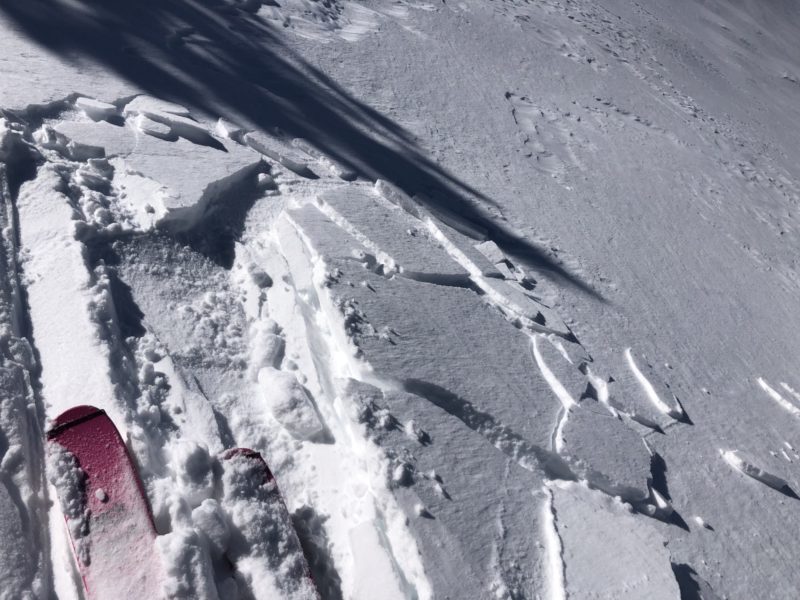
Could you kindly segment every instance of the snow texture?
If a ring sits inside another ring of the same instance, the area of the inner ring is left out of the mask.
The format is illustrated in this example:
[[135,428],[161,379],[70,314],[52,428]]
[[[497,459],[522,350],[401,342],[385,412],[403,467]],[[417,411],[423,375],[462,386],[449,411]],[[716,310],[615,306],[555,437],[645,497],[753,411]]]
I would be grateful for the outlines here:
[[106,411],[120,431],[139,471],[158,532],[154,553],[164,597],[209,599],[660,598],[796,597],[799,381],[796,373],[800,173],[795,156],[800,124],[800,12],[789,0],[696,1],[474,0],[435,3],[410,0],[127,2],[46,0],[0,4],[0,537],[0,598],[84,598],[77,562],[91,564],[92,551],[125,552],[85,529],[87,504],[81,470],[68,453],[45,447],[43,433],[63,410],[88,402]]

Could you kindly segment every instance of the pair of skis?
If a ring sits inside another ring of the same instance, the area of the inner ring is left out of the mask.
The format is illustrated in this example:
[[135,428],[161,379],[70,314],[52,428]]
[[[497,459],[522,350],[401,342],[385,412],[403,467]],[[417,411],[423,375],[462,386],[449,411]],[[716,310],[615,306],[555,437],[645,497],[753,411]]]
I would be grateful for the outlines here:
[[[91,406],[78,406],[60,414],[47,434],[47,441],[57,456],[58,471],[65,484],[56,486],[67,523],[73,550],[87,596],[91,600],[114,598],[161,598],[164,569],[155,546],[158,535],[142,483],[127,448],[114,424],[104,411]],[[271,500],[278,494],[271,471],[259,453],[246,449],[237,448],[226,452],[222,457],[224,461],[237,461],[253,474],[255,487],[265,486]],[[291,530],[291,522],[281,524]],[[297,537],[292,529],[289,535]]]

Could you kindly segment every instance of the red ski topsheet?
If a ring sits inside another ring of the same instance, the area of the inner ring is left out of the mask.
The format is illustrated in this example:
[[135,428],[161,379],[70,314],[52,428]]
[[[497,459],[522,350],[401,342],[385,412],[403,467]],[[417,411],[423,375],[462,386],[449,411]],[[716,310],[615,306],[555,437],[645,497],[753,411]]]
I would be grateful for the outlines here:
[[[78,564],[89,598],[93,600],[112,598],[161,598],[161,566],[155,546],[156,533],[151,514],[138,474],[125,445],[113,423],[104,411],[90,406],[78,406],[65,412],[56,419],[53,427],[47,434],[48,442],[57,444],[74,456],[85,475],[84,485],[85,505],[88,510],[88,530],[78,539],[72,538]],[[79,542],[83,552],[76,552]]]

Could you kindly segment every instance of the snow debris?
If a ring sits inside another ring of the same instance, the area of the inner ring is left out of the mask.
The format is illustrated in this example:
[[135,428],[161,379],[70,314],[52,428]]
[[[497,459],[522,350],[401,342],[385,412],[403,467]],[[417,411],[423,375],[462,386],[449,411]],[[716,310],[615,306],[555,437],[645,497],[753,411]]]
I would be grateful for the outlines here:
[[172,451],[171,461],[177,471],[175,479],[179,495],[193,508],[200,506],[204,501],[213,497],[215,481],[214,467],[216,462],[210,455],[207,448],[203,444],[187,441],[175,445]]
[[201,537],[192,527],[183,526],[157,538],[157,547],[166,570],[163,588],[166,598],[170,600],[176,599],[221,600],[214,582],[212,566]]
[[263,367],[258,372],[258,381],[262,397],[272,416],[296,438],[302,440],[320,440],[326,435],[326,431],[314,404],[307,391],[298,381],[294,374],[271,367]]
[[[794,550],[796,427],[800,406],[796,368],[800,176],[792,158],[798,138],[796,16],[786,2],[684,2],[680,12],[654,0],[605,6],[587,1],[458,3],[227,0],[179,14],[154,2],[119,9],[119,39],[138,42],[117,56],[112,43],[94,66],[80,58],[95,51],[85,25],[103,15],[4,8],[0,13],[3,81],[0,103],[0,539],[0,597],[80,598],[63,524],[65,516],[80,566],[92,565],[107,597],[122,586],[97,567],[104,555],[131,566],[153,551],[148,537],[135,549],[87,531],[90,520],[119,497],[115,486],[92,487],[73,454],[41,444],[43,424],[85,397],[105,409],[124,433],[153,510],[167,598],[315,598],[304,550],[323,598],[677,598],[683,590],[709,597],[794,597],[800,580]],[[720,457],[745,480],[718,466],[716,440],[726,441]],[[267,455],[285,497],[263,461],[241,444]],[[159,94],[198,105],[198,111],[155,96]],[[127,583],[150,575],[131,567]],[[61,504],[47,502],[49,479]],[[67,45],[76,60],[54,59]],[[694,428],[678,396],[697,414]],[[651,517],[675,525],[654,529]]]
[[393,467],[391,477],[393,483],[399,486],[408,487],[414,483],[414,467],[409,463],[401,461],[399,462]]
[[250,350],[249,367],[254,381],[258,379],[259,370],[264,367],[278,368],[283,360],[285,351],[285,342],[276,323],[270,319],[256,321],[251,325],[250,338]]
[[430,436],[422,429],[418,425],[414,420],[408,420],[403,427],[405,433],[409,438],[413,439],[422,444],[426,444],[430,443]]
[[195,527],[203,536],[213,559],[217,560],[221,558],[228,548],[231,537],[231,531],[225,512],[216,499],[208,498],[192,510],[192,521]]
[[90,565],[90,557],[91,545],[88,538],[89,534],[89,516],[85,490],[85,474],[80,468],[74,455],[57,444],[47,444],[47,461],[46,466],[48,479],[56,490],[59,503],[72,539],[75,553],[80,561],[85,565]]
[[219,118],[216,123],[215,128],[215,133],[218,135],[238,142],[243,143],[242,138],[247,130],[243,127],[224,118]]
[[281,164],[285,167],[299,174],[306,174],[309,170],[309,166],[305,156],[292,147],[290,144],[282,142],[278,138],[259,132],[250,132],[243,136],[243,142],[258,152]]

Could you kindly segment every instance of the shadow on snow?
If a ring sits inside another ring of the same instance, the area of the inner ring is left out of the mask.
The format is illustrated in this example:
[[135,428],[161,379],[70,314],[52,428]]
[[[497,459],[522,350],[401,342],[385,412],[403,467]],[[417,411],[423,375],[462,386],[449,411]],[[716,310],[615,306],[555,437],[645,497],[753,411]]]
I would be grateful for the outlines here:
[[34,41],[65,60],[79,62],[85,58],[105,66],[147,93],[180,103],[211,116],[221,115],[261,130],[280,131],[289,136],[305,138],[327,154],[358,169],[364,176],[388,180],[412,195],[423,192],[430,209],[449,212],[486,230],[490,236],[506,253],[602,301],[601,295],[534,245],[489,217],[479,206],[493,204],[491,199],[463,182],[426,157],[403,128],[344,91],[340,86],[300,57],[280,40],[281,33],[256,15],[217,0],[0,0],[0,10]]

